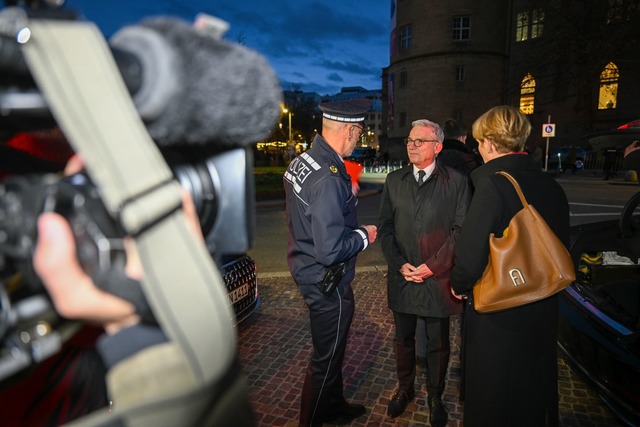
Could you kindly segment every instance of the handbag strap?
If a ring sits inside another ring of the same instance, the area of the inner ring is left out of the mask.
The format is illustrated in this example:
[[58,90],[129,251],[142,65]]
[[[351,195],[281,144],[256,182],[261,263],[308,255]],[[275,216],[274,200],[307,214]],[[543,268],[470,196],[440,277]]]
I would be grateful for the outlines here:
[[508,173],[504,171],[499,171],[494,173],[497,174],[505,176],[512,184],[514,186],[517,193],[522,203],[525,208],[529,205],[522,191],[520,186],[513,176]]

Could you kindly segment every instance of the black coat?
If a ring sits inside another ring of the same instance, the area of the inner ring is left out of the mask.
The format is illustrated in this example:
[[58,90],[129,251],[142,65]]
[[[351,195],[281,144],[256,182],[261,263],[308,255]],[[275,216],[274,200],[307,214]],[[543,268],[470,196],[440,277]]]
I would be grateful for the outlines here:
[[[436,169],[423,185],[419,187],[414,176],[411,164],[387,175],[382,197],[379,217],[380,221],[377,238],[380,242],[388,267],[388,303],[390,308],[395,311],[423,316],[444,317],[461,312],[461,305],[450,293],[449,277],[453,262],[455,241],[462,226],[471,196],[467,177],[454,170],[436,162]],[[406,282],[399,270],[407,261],[415,266],[425,263],[435,274],[421,283]]]
[[[475,190],[469,211],[456,245],[456,257],[450,283],[456,292],[470,295],[465,306],[463,334],[463,378],[465,389],[464,424],[475,427],[490,426],[558,426],[557,361],[556,343],[558,315],[557,296],[517,308],[491,314],[478,314],[473,307],[472,289],[486,267],[489,251],[489,234],[494,233],[499,237],[517,211],[523,208],[514,188],[506,178],[494,174],[499,170],[507,171],[518,181],[528,202],[533,205],[565,244],[569,242],[569,207],[564,191],[551,175],[545,174],[531,156],[524,154],[512,154],[495,159],[476,169],[471,175]],[[535,264],[535,253],[530,261]]]
[[460,171],[465,175],[469,175],[471,171],[482,164],[482,158],[468,147],[465,143],[455,139],[445,139],[443,142],[443,148],[437,157],[438,161],[445,165]]

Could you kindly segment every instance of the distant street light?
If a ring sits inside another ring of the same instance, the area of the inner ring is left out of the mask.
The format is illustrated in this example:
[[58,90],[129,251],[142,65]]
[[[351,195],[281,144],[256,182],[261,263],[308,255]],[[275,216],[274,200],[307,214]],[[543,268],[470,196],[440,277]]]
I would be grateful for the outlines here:
[[282,109],[283,113],[288,114],[288,142],[291,143],[292,139],[292,113],[286,108]]

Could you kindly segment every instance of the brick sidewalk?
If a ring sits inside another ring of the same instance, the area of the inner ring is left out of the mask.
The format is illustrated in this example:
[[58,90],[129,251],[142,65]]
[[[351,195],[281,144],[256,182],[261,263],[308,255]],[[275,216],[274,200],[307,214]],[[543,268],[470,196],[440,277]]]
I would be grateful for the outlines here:
[[[280,277],[263,277],[258,280],[262,301],[260,308],[238,328],[240,355],[251,393],[254,407],[260,426],[297,426],[300,393],[311,348],[307,309],[291,277],[285,274]],[[402,416],[392,419],[386,416],[387,404],[396,385],[395,364],[393,349],[393,318],[387,306],[385,273],[374,268],[367,268],[358,271],[352,284],[356,300],[356,309],[345,358],[343,373],[347,400],[364,404],[367,408],[367,414],[353,421],[352,426],[429,426],[424,377],[417,382],[416,396]],[[617,426],[621,425],[591,390],[578,378],[559,357],[559,385],[561,426]],[[458,401],[458,390],[460,375],[459,349],[460,343],[458,316],[453,316],[451,325],[452,351],[446,390],[443,399],[449,413],[449,426],[462,426],[462,405]]]

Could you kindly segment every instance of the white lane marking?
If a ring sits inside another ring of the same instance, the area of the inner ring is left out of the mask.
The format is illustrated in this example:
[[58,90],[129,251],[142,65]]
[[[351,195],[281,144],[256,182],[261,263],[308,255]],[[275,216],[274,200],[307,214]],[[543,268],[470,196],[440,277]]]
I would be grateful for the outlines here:
[[615,208],[619,208],[621,209],[625,206],[621,205],[604,205],[596,204],[584,203],[570,202],[569,205],[584,206],[600,207]]

